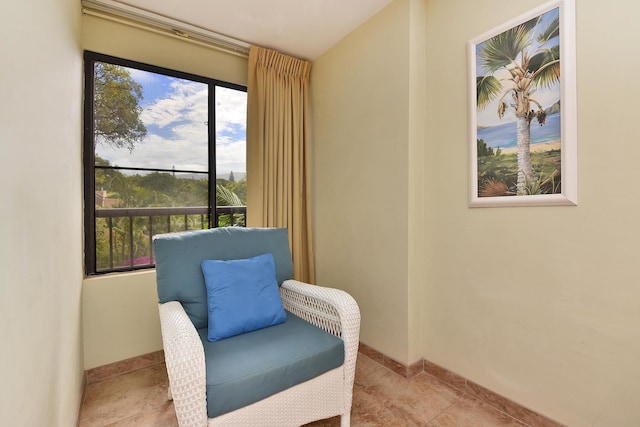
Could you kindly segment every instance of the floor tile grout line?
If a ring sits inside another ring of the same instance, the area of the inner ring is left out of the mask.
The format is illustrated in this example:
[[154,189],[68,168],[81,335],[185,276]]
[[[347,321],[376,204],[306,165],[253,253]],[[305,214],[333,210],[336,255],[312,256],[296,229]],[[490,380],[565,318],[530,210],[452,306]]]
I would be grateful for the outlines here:
[[114,379],[124,375],[130,374],[138,371],[144,369],[157,366],[158,365],[165,364],[164,360],[160,361],[157,361],[131,369],[124,371],[115,373],[108,376],[103,377],[92,380],[87,379],[85,386],[85,389],[89,385],[98,383]]
[[[470,397],[476,400],[481,401],[473,397],[469,396],[466,392],[455,387],[451,384],[423,370],[420,374],[414,375],[412,378],[418,375],[423,374],[427,375],[432,378],[441,383],[446,385],[456,391],[458,395],[457,394],[456,398],[436,415],[427,421],[427,423],[431,423],[450,408],[462,400],[463,397]],[[411,380],[411,378],[407,378],[385,365],[378,363],[377,361],[366,355],[361,353],[362,356],[367,358],[378,366],[378,369],[375,370],[365,375],[365,376],[369,376],[380,370],[385,370],[401,378],[403,378],[409,381]],[[521,420],[516,420],[519,422],[524,424]],[[525,426],[530,427],[526,423]],[[497,410],[499,409],[493,408]],[[509,417],[513,418],[512,416]]]
[[[541,413],[526,406],[516,402],[456,373],[423,358],[420,361],[423,369],[419,372],[429,373],[439,379],[440,377],[430,372],[434,367],[437,371],[441,371],[445,375],[452,375],[453,377],[463,381],[464,387],[464,391],[459,389],[445,379],[440,380],[467,394],[481,400],[481,401],[514,419],[528,427],[534,425],[538,425],[538,419],[540,419],[541,425],[557,427],[568,427],[556,421]],[[403,376],[403,374],[392,369],[389,365],[396,365],[401,370],[405,370],[407,379],[418,374],[412,367],[418,366],[418,361],[414,364],[407,366],[403,364],[365,344],[360,341],[359,353],[365,355],[380,366],[386,367],[398,375]],[[492,396],[488,397],[465,391],[470,385],[480,389],[482,393],[487,392]],[[494,402],[495,398],[499,400],[505,400],[508,404],[509,408],[503,409]],[[519,413],[524,411],[524,418],[517,418],[512,412]],[[525,419],[530,420],[525,423]]]
[[[447,385],[461,394],[458,397],[455,402],[448,406],[447,409],[452,406],[463,398],[467,398],[485,405],[501,413],[523,425],[525,427],[532,427],[531,425],[524,421],[504,411],[489,401],[481,398],[481,397],[473,395],[461,389],[450,383],[439,378],[434,375],[424,371],[423,373],[430,376],[435,379]],[[447,410],[445,408],[441,413]],[[467,380],[465,378],[465,385]],[[433,419],[429,421],[430,423]]]
[[513,420],[519,423],[524,427],[532,427],[531,425],[520,419],[515,417],[512,415],[504,411],[498,407],[483,399],[482,398],[464,393],[468,398],[478,402],[487,406],[491,408]]
[[367,377],[379,370],[386,370],[402,378],[407,378],[394,371],[388,367],[384,365],[379,363],[375,360],[364,354],[360,353],[361,356],[365,357],[377,365],[377,369],[365,375]]
[[435,421],[438,417],[444,413],[449,409],[459,402],[460,402],[463,396],[464,395],[459,395],[461,396],[457,396],[455,400],[449,404],[446,408],[442,409],[439,413],[428,421],[428,423],[431,423]]
[[[428,375],[438,381],[450,387],[460,393],[453,402],[428,421],[430,423],[434,421],[439,416],[465,397],[474,401],[479,402],[491,408],[523,425],[523,427],[531,427],[529,424],[518,418],[502,410],[488,401],[477,396],[472,395],[448,382],[441,379],[430,373],[423,370],[421,373]],[[401,378],[406,378],[385,365],[378,362],[365,354],[360,353],[361,356],[365,357],[380,367],[364,376],[367,377],[373,374],[380,369],[385,369]]]
[[[85,410],[85,398],[83,395],[83,402],[78,419],[77,427],[87,426],[88,427],[107,427],[115,424],[126,423],[128,419],[135,421],[139,414],[140,413],[134,413],[127,415],[123,415],[115,420],[111,419],[97,425],[89,419],[92,417],[86,415]],[[95,381],[86,385],[85,389],[90,386],[110,380],[118,381],[119,378],[139,371],[152,368],[165,363],[164,360],[156,363],[152,363],[147,365],[138,367],[125,372],[121,372],[104,378],[99,381]],[[161,408],[165,405],[167,401],[161,401],[144,409],[147,412]],[[166,387],[163,387],[164,391],[167,392]],[[138,424],[130,424],[134,426]],[[172,400],[170,405],[173,405]],[[102,422],[104,420],[100,417]],[[167,394],[167,400],[169,400]]]

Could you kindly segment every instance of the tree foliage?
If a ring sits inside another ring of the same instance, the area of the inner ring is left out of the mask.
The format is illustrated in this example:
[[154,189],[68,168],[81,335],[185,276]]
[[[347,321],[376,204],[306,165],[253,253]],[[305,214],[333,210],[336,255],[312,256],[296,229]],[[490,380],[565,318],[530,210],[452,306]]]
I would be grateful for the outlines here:
[[[167,216],[157,216],[152,219],[146,216],[134,217],[130,221],[129,217],[116,217],[111,220],[111,231],[108,218],[96,218],[96,264],[98,270],[108,269],[112,267],[128,267],[136,265],[146,265],[151,263],[150,235],[175,231],[201,229],[210,227],[207,215],[194,214],[184,215],[171,215],[169,229]],[[169,173],[155,172],[142,175],[126,175],[115,169],[105,168],[96,168],[96,189],[102,188],[115,203],[113,207],[121,208],[172,207],[202,207],[208,205],[209,193],[209,183],[207,179],[181,178]],[[246,179],[233,182],[224,179],[216,179],[216,192],[217,206],[246,206]],[[218,215],[218,227],[245,225],[245,213],[225,214]],[[111,166],[109,161],[96,156],[96,166]],[[133,230],[132,239],[128,233]]]
[[131,152],[136,143],[141,141],[147,134],[146,127],[140,118],[142,111],[140,104],[142,97],[142,86],[133,80],[128,70],[122,66],[96,61],[94,79],[94,130],[96,137],[96,142],[105,143],[117,148],[126,148]]
[[[103,168],[96,168],[96,189],[102,188],[107,191],[109,198],[117,199],[117,207],[133,208],[138,207],[180,207],[207,206],[209,186],[207,179],[179,178],[170,173],[154,172],[143,175],[126,175],[115,169]],[[246,180],[244,179],[234,182],[219,178],[216,181],[217,206],[246,206]],[[96,165],[105,166],[111,166],[109,161],[96,156]]]
[[495,153],[492,147],[487,146],[486,142],[482,139],[478,139],[477,142],[477,156],[480,157],[489,156],[493,156]]

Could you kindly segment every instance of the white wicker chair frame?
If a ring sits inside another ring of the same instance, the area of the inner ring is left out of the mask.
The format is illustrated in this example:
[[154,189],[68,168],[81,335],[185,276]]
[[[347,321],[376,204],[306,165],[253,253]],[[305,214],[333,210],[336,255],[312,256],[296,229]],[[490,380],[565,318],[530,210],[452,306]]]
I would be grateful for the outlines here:
[[344,364],[340,367],[252,404],[214,418],[207,418],[206,401],[206,378],[204,352],[198,333],[179,302],[173,301],[159,305],[163,343],[169,382],[169,399],[173,398],[176,415],[180,427],[230,426],[299,426],[310,422],[335,416],[341,416],[341,427],[349,427],[360,326],[360,313],[357,303],[348,293],[335,289],[311,285],[293,280],[288,280],[282,283],[280,291],[284,307],[291,312],[330,333],[343,339],[345,355]]

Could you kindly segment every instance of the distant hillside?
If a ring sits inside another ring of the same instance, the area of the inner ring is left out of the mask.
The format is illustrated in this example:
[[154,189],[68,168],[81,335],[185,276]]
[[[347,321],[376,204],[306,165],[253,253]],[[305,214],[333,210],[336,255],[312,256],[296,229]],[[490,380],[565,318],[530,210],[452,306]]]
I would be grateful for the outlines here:
[[550,107],[546,109],[545,110],[545,111],[547,114],[548,115],[560,113],[561,109],[560,106],[560,100],[559,100]]
[[[191,179],[199,180],[203,179],[207,179],[207,176],[203,174],[178,173],[177,173],[176,174],[176,178]],[[246,179],[246,172],[237,172],[233,172],[235,182]],[[216,179],[223,179],[228,180],[230,176],[230,173],[216,173]]]
[[[237,172],[233,171],[234,181],[239,181],[246,178],[246,173],[244,172]],[[217,175],[216,173],[216,178],[226,179],[228,180],[230,176],[230,173],[218,173]]]

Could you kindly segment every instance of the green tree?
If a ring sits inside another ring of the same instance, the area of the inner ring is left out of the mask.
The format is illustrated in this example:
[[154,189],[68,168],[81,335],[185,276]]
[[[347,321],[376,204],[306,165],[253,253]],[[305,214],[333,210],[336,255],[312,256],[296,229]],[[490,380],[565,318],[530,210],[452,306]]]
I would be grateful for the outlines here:
[[[532,97],[539,87],[550,87],[559,81],[560,73],[560,53],[558,41],[559,31],[559,19],[555,18],[549,25],[539,31],[540,16],[497,35],[482,44],[478,57],[488,74],[477,77],[477,109],[482,110],[493,100],[499,97],[497,113],[501,119],[509,107],[515,110],[517,133],[518,162],[517,195],[526,195],[528,183],[534,182],[536,178],[531,159],[530,146],[530,123],[535,117],[541,126],[545,123],[546,113],[541,104]],[[496,74],[502,70],[508,71],[508,77],[503,77]],[[508,104],[505,99],[510,94],[512,103]],[[533,48],[534,40],[538,41],[539,47]],[[534,112],[532,103],[538,108]]]
[[[243,203],[236,193],[225,186],[218,183],[216,185],[216,192],[217,206],[242,206]],[[222,227],[229,226],[238,226],[245,223],[245,214],[224,214],[219,216],[218,217],[218,226]],[[229,183],[233,185],[233,182]]]
[[109,144],[117,148],[126,148],[131,152],[136,143],[141,141],[146,135],[147,131],[146,127],[139,117],[143,109],[139,105],[142,98],[142,86],[133,80],[128,70],[122,66],[106,63],[96,62],[94,72],[94,130],[97,142]]
[[[111,191],[111,186],[115,176],[122,175],[122,174],[116,170],[112,169],[95,168],[95,189],[98,190],[103,188],[107,190],[107,191]],[[95,158],[95,166],[111,166],[110,161],[103,159],[96,155]]]
[[219,184],[216,184],[216,192],[217,204],[220,206],[242,206],[242,203],[240,199],[234,192],[223,186]]
[[240,199],[241,201],[241,205],[244,206],[246,205],[247,182],[247,181],[244,178],[240,180],[233,183],[233,187],[231,189]]
[[167,173],[153,172],[141,177],[140,178],[138,184],[153,191],[156,191],[165,193],[169,193],[173,192],[176,186],[176,181],[178,180],[174,175]]
[[485,143],[484,139],[478,139],[477,142],[477,156],[480,157],[489,156],[493,156],[494,154],[494,150]]

